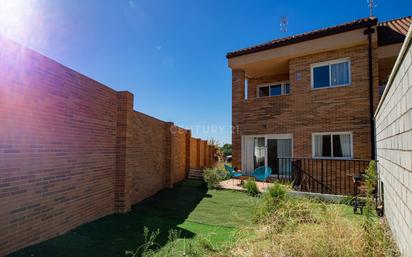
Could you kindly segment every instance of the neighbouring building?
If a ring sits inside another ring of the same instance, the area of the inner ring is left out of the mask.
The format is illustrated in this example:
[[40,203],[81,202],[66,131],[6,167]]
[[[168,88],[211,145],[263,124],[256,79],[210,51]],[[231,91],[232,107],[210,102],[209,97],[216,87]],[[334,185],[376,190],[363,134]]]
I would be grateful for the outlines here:
[[392,230],[395,239],[403,256],[412,256],[412,29],[410,29],[407,38],[399,55],[380,102],[375,115],[376,127],[377,155],[379,176],[381,181],[380,186],[381,197],[383,196],[385,208],[385,215]]
[[316,158],[336,160],[374,159],[375,155],[373,115],[411,23],[412,17],[406,17],[382,22],[373,16],[334,26],[276,40],[228,53],[228,64],[232,71],[232,120],[236,133],[232,134],[233,152],[233,165],[238,167],[248,174],[259,166],[270,166],[275,174],[291,172],[290,164],[281,164],[278,158],[289,157]]

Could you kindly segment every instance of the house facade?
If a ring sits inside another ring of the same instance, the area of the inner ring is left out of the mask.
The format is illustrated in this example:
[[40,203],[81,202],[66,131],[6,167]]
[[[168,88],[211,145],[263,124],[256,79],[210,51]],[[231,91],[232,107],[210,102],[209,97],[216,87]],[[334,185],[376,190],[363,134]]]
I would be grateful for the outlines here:
[[412,18],[407,17],[379,23],[376,18],[371,17],[273,41],[228,53],[228,64],[232,71],[232,121],[235,131],[232,135],[233,153],[232,165],[241,168],[247,175],[259,166],[270,166],[275,174],[290,172],[290,165],[279,164],[279,158],[310,158],[333,159],[374,159],[375,154],[373,114],[378,104],[380,95],[398,55]]

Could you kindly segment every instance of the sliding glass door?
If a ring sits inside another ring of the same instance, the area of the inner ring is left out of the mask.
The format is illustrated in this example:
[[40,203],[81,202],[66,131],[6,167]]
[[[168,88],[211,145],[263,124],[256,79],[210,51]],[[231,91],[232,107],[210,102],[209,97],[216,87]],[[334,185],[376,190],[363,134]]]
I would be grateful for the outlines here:
[[255,169],[261,166],[265,166],[266,160],[266,150],[265,137],[254,137],[254,141],[253,148],[254,146],[253,153],[254,153],[253,158],[253,162],[254,164],[253,169]]
[[250,175],[256,167],[267,166],[272,168],[272,174],[279,175],[290,175],[291,171],[291,163],[290,159],[292,156],[292,136],[288,134],[284,135],[269,135],[247,136],[242,136],[242,165],[244,173]]
[[290,158],[292,157],[292,139],[276,139],[268,138],[267,143],[268,147],[267,148],[267,166],[271,167],[272,171],[272,174],[285,175],[289,176],[291,172],[291,162]]

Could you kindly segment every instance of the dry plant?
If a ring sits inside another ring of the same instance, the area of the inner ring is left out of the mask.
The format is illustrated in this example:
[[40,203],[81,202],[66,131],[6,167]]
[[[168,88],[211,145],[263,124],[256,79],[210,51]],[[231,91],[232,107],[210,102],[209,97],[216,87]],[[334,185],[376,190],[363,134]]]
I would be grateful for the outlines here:
[[269,209],[259,206],[260,210],[268,210],[265,219],[262,211],[259,212],[260,220],[252,233],[249,228],[247,233],[255,235],[251,237],[242,237],[230,248],[216,256],[237,256],[252,257],[256,256],[287,257],[349,257],[353,256],[362,257],[376,257],[399,256],[388,232],[381,225],[377,217],[356,216],[345,214],[341,205],[323,203],[319,201],[308,199],[285,197],[280,201],[276,199],[271,203],[264,195],[262,200],[272,205]]

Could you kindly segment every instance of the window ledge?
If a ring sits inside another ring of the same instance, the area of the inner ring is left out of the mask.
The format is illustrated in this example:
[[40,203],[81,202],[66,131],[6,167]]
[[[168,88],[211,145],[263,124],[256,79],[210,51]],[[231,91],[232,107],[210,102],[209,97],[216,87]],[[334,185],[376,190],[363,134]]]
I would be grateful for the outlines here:
[[313,156],[312,158],[314,159],[321,160],[354,160],[354,158],[352,157],[317,157]]
[[283,95],[278,95],[264,96],[259,97],[258,95],[258,97],[254,97],[254,99],[265,99],[273,97],[278,97],[287,96],[291,94],[281,94]]
[[347,87],[352,86],[352,83],[350,83],[348,84],[338,85],[334,86],[322,87],[316,88],[312,86],[311,89],[314,90],[330,89],[335,88]]

